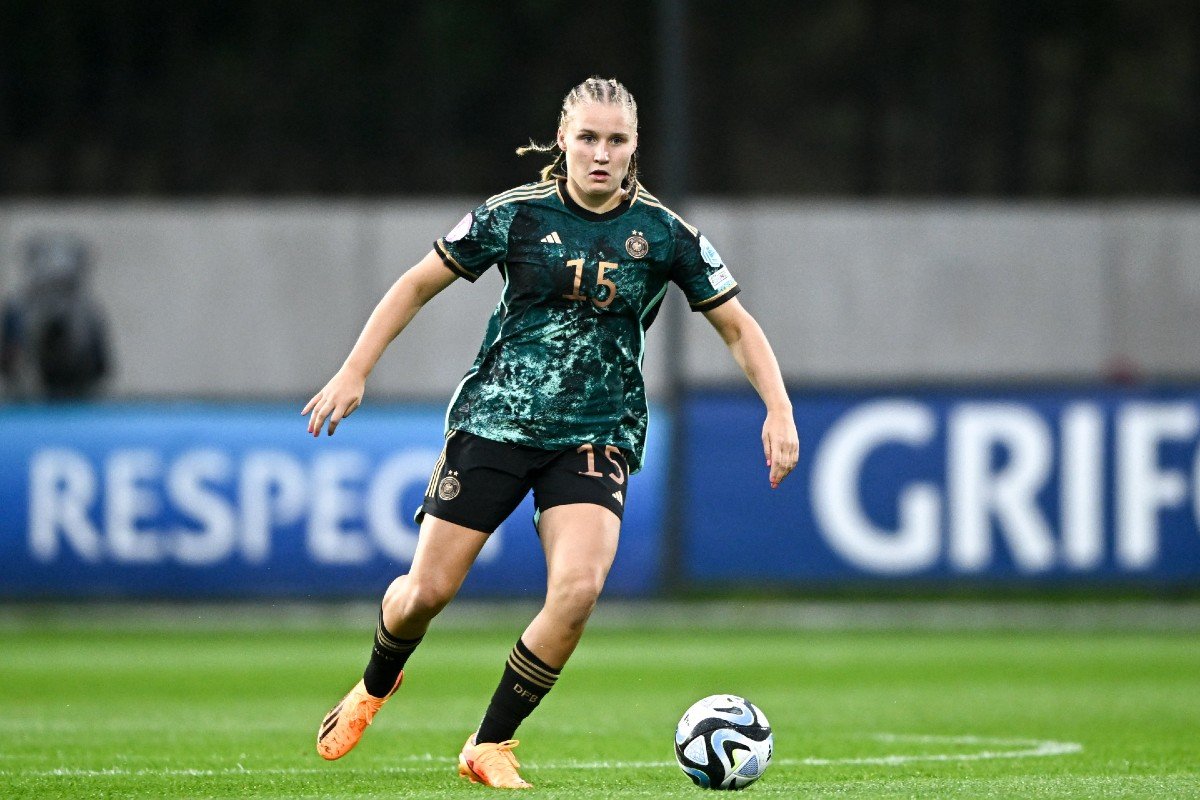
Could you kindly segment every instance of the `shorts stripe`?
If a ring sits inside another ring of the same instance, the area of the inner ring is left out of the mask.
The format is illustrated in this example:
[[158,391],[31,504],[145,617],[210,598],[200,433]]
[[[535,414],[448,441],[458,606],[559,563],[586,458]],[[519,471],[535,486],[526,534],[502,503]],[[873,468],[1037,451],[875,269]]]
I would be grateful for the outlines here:
[[425,495],[426,498],[433,498],[441,472],[445,464],[449,442],[456,432],[455,430],[451,430],[446,437],[446,442],[432,471],[431,477]]

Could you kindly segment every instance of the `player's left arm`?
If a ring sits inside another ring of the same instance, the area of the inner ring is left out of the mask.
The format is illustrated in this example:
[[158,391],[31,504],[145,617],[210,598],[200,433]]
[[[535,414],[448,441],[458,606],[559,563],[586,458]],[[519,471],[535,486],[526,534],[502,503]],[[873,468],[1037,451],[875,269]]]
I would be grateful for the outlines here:
[[771,485],[774,489],[794,468],[798,461],[799,441],[792,408],[775,355],[763,331],[755,319],[740,303],[737,298],[732,298],[704,314],[730,349],[733,357],[765,404],[767,412],[762,431],[762,440]]

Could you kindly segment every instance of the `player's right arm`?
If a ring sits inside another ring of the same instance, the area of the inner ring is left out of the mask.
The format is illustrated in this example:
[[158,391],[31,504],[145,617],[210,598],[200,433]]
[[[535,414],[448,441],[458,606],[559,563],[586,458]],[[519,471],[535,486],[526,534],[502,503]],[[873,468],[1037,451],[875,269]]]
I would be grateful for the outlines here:
[[434,250],[429,252],[422,260],[403,274],[384,295],[371,314],[344,364],[322,389],[308,401],[300,414],[309,415],[308,432],[317,437],[328,420],[328,435],[333,434],[341,420],[352,413],[361,404],[367,378],[391,341],[406,327],[425,304],[453,282],[457,277]]

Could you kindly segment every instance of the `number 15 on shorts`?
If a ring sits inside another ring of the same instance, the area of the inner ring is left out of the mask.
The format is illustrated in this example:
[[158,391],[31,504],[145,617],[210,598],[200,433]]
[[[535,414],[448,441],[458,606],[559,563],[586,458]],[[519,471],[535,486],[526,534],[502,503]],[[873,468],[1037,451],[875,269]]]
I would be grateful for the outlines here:
[[606,477],[619,486],[624,484],[626,476],[624,457],[619,448],[613,445],[605,445],[603,449],[603,456],[609,464],[602,464],[598,465],[607,472],[602,472],[597,469],[597,460],[596,447],[590,443],[586,443],[579,446],[575,452],[584,454],[586,459],[586,469],[578,472],[578,474],[590,477]]

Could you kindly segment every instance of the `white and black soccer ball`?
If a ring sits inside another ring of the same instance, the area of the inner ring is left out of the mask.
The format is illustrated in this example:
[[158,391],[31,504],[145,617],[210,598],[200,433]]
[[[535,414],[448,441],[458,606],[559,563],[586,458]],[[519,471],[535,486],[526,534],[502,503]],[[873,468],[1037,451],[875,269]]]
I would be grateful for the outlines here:
[[770,763],[773,752],[773,735],[768,720],[761,710],[743,697],[719,693],[705,698],[689,707],[678,723],[675,736],[675,755],[680,768],[700,787],[712,789],[733,790],[745,788],[763,775]]

